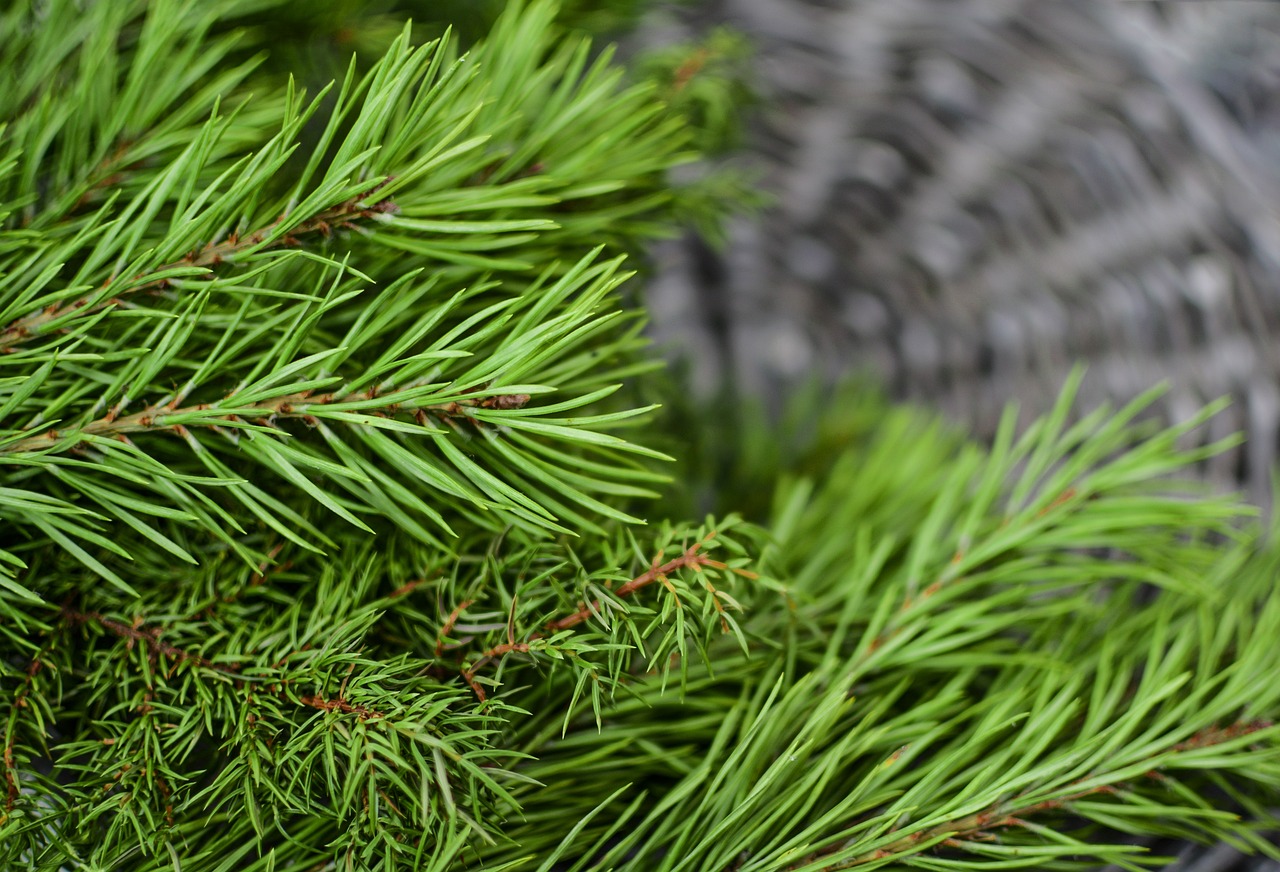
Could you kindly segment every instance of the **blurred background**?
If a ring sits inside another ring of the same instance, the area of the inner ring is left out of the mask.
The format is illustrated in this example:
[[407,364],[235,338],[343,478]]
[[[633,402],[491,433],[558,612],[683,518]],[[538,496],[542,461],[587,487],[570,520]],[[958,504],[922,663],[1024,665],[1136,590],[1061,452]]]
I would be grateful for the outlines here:
[[1006,402],[1017,400],[1028,414],[1048,409],[1073,364],[1089,366],[1078,405],[1125,401],[1164,380],[1171,386],[1157,413],[1180,421],[1211,399],[1230,394],[1234,403],[1201,434],[1205,441],[1245,430],[1249,441],[1203,468],[1211,482],[1267,506],[1280,427],[1280,4],[1265,2],[1062,2],[1058,0],[707,0],[648,8],[625,44],[645,51],[700,38],[727,24],[749,44],[746,150],[725,158],[753,175],[772,204],[732,222],[719,249],[693,236],[660,247],[648,293],[658,338],[687,359],[698,392],[781,398],[814,374],[832,380],[853,368],[868,373],[895,397],[936,407],[980,437],[991,434]]

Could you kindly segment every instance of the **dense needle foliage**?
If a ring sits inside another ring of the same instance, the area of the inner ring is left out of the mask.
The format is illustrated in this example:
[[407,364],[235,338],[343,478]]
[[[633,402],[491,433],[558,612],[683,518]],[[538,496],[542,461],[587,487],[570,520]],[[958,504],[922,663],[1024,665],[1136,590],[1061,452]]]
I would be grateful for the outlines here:
[[[714,46],[652,62],[636,82],[559,25],[550,3],[508,4],[486,39],[464,48],[451,33],[419,44],[408,25],[373,64],[355,60],[340,81],[312,96],[263,61],[276,6],[254,0],[53,3],[17,3],[0,17],[0,460],[0,869],[754,870],[1077,868],[1154,863],[1122,835],[1185,835],[1271,849],[1257,834],[1280,787],[1280,615],[1276,560],[1239,504],[1172,484],[1170,476],[1215,449],[1196,443],[1196,421],[1168,431],[1141,424],[1143,403],[1070,421],[1071,385],[1053,416],[1020,428],[1012,410],[994,447],[978,448],[924,417],[853,390],[801,408],[801,439],[698,407],[653,377],[622,257],[682,220],[703,222],[723,179],[673,188],[667,171],[696,155],[694,123],[722,123],[734,85],[699,82]],[[697,432],[711,435],[674,464],[660,451]],[[725,514],[698,521],[681,516],[709,492]],[[662,414],[642,402],[645,386],[672,401]]]

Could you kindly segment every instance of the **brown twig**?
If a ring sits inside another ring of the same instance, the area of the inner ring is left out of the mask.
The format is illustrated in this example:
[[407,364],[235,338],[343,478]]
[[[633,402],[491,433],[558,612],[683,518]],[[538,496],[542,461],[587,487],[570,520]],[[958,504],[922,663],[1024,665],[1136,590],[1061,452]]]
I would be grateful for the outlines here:
[[0,765],[3,765],[6,785],[6,792],[5,809],[6,813],[13,810],[20,792],[16,775],[16,768],[13,757],[13,750],[14,744],[12,740],[6,742],[0,760]]
[[227,671],[201,656],[184,650],[161,640],[162,631],[158,628],[145,628],[137,621],[131,625],[95,612],[82,612],[64,607],[62,614],[65,620],[74,624],[95,624],[117,636],[126,640],[126,649],[131,650],[139,643],[146,647],[153,661],[160,653],[173,660],[194,662],[201,666],[221,672]]
[[[711,559],[700,553],[701,548],[715,536],[714,530],[704,539],[687,548],[683,554],[659,566],[651,566],[649,570],[624,584],[613,593],[618,597],[624,597],[682,568],[705,566],[722,570],[727,568],[725,564]],[[582,604],[576,612],[546,624],[547,633],[552,633],[575,626],[585,621],[594,614],[598,614],[602,604],[599,599],[590,604]]]
[[350,703],[340,697],[332,700],[315,695],[297,696],[298,701],[305,705],[324,711],[338,711],[346,713],[356,714],[361,721],[385,717],[382,713],[365,707]]
[[388,594],[388,598],[395,599],[409,595],[423,585],[427,583],[427,579],[423,578],[415,578],[401,585]]
[[1189,739],[1174,746],[1175,751],[1185,751],[1215,746],[1240,737],[1254,733],[1274,725],[1271,721],[1259,719],[1248,722],[1241,722],[1222,727],[1208,727],[1196,733]]
[[15,722],[19,712],[29,707],[28,699],[37,676],[45,664],[43,659],[48,652],[52,642],[47,640],[33,656],[25,671],[24,681],[14,694],[12,712],[6,728],[4,746],[0,754],[0,763],[4,770],[5,791],[6,795],[4,809],[6,813],[11,812],[16,804],[20,792],[13,752],[16,743],[15,730]]
[[699,74],[713,56],[712,50],[702,46],[682,62],[673,73],[671,89],[674,94],[678,94],[685,89],[692,79]]
[[[508,641],[484,651],[471,665],[461,669],[460,674],[482,703],[488,697],[474,676],[480,667],[496,658],[509,653],[529,653],[531,643],[563,630],[571,628],[585,621],[594,614],[598,614],[602,605],[599,599],[590,604],[581,603],[577,611],[545,625],[545,631],[532,633],[525,642],[515,642],[512,620],[508,620]],[[713,531],[702,540],[690,546],[679,556],[660,565],[656,556],[647,571],[620,586],[613,594],[618,597],[625,597],[656,581],[667,584],[667,575],[683,568],[692,567],[696,570],[704,566],[722,570],[729,568],[725,564],[708,557],[700,551],[717,534]],[[462,609],[471,602],[454,610],[446,624],[447,629],[442,629],[441,639],[453,625]],[[437,657],[441,656],[443,649],[438,641],[436,651]]]
[[[51,429],[9,443],[0,449],[0,453],[13,453],[43,449],[64,439],[74,438],[66,447],[71,448],[91,437],[125,439],[132,433],[170,431],[183,436],[190,426],[215,429],[233,426],[245,419],[264,422],[269,427],[278,419],[301,420],[313,427],[319,420],[311,413],[321,406],[373,399],[367,390],[341,396],[331,394],[315,395],[305,392],[247,404],[232,411],[219,412],[216,404],[204,403],[180,408],[173,405],[153,406],[132,415],[119,416],[117,408],[77,429],[62,431]],[[527,395],[499,395],[470,400],[452,401],[448,403],[412,407],[412,413],[418,422],[426,425],[427,415],[465,416],[467,408],[513,408],[509,406],[485,405],[490,401],[517,398],[528,399]],[[395,393],[388,393],[386,405],[369,413],[386,417],[407,412],[400,403],[394,402]],[[201,416],[181,424],[168,424],[165,419],[191,415]],[[226,399],[234,401],[234,394]]]
[[[461,670],[462,677],[471,688],[480,702],[484,702],[487,696],[474,676],[481,666],[496,658],[509,653],[528,653],[532,647],[530,643],[522,643],[508,642],[493,647],[483,652],[477,660],[471,666]],[[535,634],[531,639],[541,638],[541,634]]]
[[131,650],[136,643],[146,646],[152,657],[162,654],[174,660],[191,662],[231,678],[238,688],[250,690],[265,689],[282,698],[295,700],[300,704],[323,711],[336,711],[355,714],[362,720],[385,717],[381,712],[346,701],[341,695],[336,699],[329,699],[316,694],[291,696],[285,692],[287,683],[265,686],[251,683],[237,674],[243,664],[218,665],[201,656],[162,641],[160,628],[145,628],[140,621],[130,624],[93,612],[80,612],[64,607],[62,614],[67,622],[77,624],[95,624],[126,641],[126,647]]
[[437,638],[435,646],[435,656],[438,658],[442,657],[446,638],[452,631],[463,611],[473,604],[474,600],[465,600],[452,610],[442,626]]
[[[283,542],[274,545],[268,553],[265,559],[259,563],[255,573],[248,583],[249,588],[257,587],[265,583],[270,575],[287,570],[292,567],[292,561],[286,561],[278,565],[274,562],[284,548]],[[232,598],[224,598],[222,602],[232,602]]]

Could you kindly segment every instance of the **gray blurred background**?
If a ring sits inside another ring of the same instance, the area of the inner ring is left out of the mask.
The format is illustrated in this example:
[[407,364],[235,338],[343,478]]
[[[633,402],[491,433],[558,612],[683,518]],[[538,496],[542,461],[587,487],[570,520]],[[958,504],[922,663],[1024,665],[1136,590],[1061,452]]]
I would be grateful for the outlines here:
[[980,437],[991,434],[1004,404],[1015,399],[1029,412],[1045,411],[1076,361],[1089,364],[1079,406],[1129,399],[1164,379],[1172,385],[1157,412],[1181,421],[1209,400],[1229,393],[1235,402],[1201,434],[1207,440],[1243,429],[1249,442],[1206,465],[1205,476],[1266,506],[1280,432],[1280,4],[1265,2],[1066,2],[1062,0],[708,0],[655,10],[641,29],[642,44],[665,45],[728,23],[753,42],[752,83],[758,93],[745,159],[775,203],[756,216],[736,221],[722,252],[688,239],[662,246],[649,296],[658,338],[674,349],[690,349],[698,389],[709,394],[724,387],[775,398],[815,372],[833,379],[853,368],[868,371],[896,397],[937,407]]

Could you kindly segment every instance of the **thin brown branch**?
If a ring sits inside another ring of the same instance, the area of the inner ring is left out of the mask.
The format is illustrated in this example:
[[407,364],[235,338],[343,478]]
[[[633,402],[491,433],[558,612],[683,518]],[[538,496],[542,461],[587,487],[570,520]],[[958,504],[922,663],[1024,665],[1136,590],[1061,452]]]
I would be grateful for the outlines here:
[[5,809],[6,813],[12,811],[20,793],[16,773],[16,768],[13,757],[14,742],[10,739],[5,742],[2,755],[0,755],[0,763],[4,768],[6,790]]
[[1253,721],[1236,723],[1223,727],[1209,727],[1198,732],[1189,739],[1176,745],[1175,750],[1184,751],[1216,746],[1228,741],[1271,727],[1273,723],[1268,720],[1258,719]]
[[32,658],[25,671],[25,679],[14,695],[12,713],[6,728],[4,745],[0,755],[0,766],[3,766],[6,797],[4,807],[6,813],[12,811],[17,801],[20,791],[13,753],[16,742],[15,723],[19,711],[29,708],[28,699],[37,676],[44,665],[43,658],[49,648],[47,642]]
[[193,662],[201,666],[221,672],[230,671],[222,667],[217,666],[202,656],[181,649],[161,640],[161,628],[144,628],[139,621],[131,625],[95,612],[82,612],[66,607],[62,613],[65,620],[74,624],[94,624],[125,640],[127,649],[132,650],[138,643],[146,648],[153,659],[161,653],[172,660]]
[[395,599],[411,594],[423,585],[427,583],[428,580],[424,578],[415,578],[399,586],[388,595],[388,598]]
[[[50,628],[41,632],[44,641],[32,657],[25,670],[23,682],[13,697],[11,714],[5,730],[4,745],[0,755],[0,765],[3,765],[6,796],[4,806],[5,816],[13,810],[20,792],[13,753],[16,742],[16,727],[19,713],[30,708],[29,698],[40,672],[50,666],[46,659],[52,650],[57,636],[52,632],[54,628]],[[73,597],[68,597],[64,602],[64,608],[69,607]],[[4,816],[0,814],[0,823],[3,823]]]
[[445,644],[445,640],[452,631],[463,611],[464,611],[473,604],[474,600],[465,600],[452,610],[442,626],[435,645],[435,654],[436,658],[442,657]]
[[167,824],[171,827],[174,823],[174,811],[172,801],[172,792],[166,780],[158,773],[154,773],[155,782],[158,790],[162,797],[164,802],[164,814]]
[[[508,642],[493,647],[483,652],[477,660],[470,667],[460,670],[463,678],[476,694],[480,702],[485,701],[486,695],[475,678],[476,672],[484,665],[494,659],[509,653],[528,653],[531,647],[530,643],[522,643]],[[533,639],[541,638],[541,634],[534,634]]]
[[331,700],[317,695],[305,695],[297,697],[298,701],[305,705],[324,711],[339,711],[345,713],[356,714],[361,721],[385,717],[382,713],[362,706],[350,703],[341,698]]
[[[1024,818],[1039,813],[1061,809],[1072,801],[1092,796],[1116,793],[1116,787],[1109,785],[1101,785],[1061,799],[1044,801],[1017,808],[1015,802],[992,806],[986,810],[907,835],[883,847],[827,867],[824,872],[857,867],[874,861],[914,853],[923,845],[941,840],[950,847],[958,847],[967,841],[990,841],[994,830],[1026,825]],[[819,856],[814,856],[788,868],[800,868]]]
[[706,46],[698,49],[685,59],[674,72],[672,79],[671,90],[673,94],[678,94],[685,89],[692,79],[697,76],[714,56],[713,52]]
[[[602,604],[598,599],[590,605],[583,603],[574,613],[548,623],[544,632],[531,633],[525,642],[516,642],[514,638],[513,615],[508,622],[508,641],[484,651],[471,665],[460,669],[461,676],[472,689],[479,701],[483,702],[487,697],[475,676],[481,666],[508,653],[529,653],[531,643],[559,631],[576,626],[599,612]],[[679,556],[660,565],[657,556],[647,571],[621,585],[614,593],[619,597],[627,596],[656,581],[667,584],[667,575],[680,569],[691,567],[696,570],[704,566],[716,569],[728,569],[727,565],[699,552],[717,534],[713,531],[702,540],[690,546]],[[450,631],[461,610],[469,603],[454,610],[442,631],[441,639]],[[436,651],[437,657],[441,656],[444,647],[438,641]]]
[[4,770],[5,794],[4,810],[6,814],[12,811],[20,794],[17,769],[14,759],[14,750],[16,743],[16,720],[19,712],[29,707],[28,699],[37,676],[44,665],[43,658],[47,652],[49,643],[46,643],[32,658],[26,669],[23,683],[14,695],[12,713],[6,728],[4,745],[0,755],[0,764]]
[[[713,531],[703,540],[687,548],[683,554],[659,566],[651,566],[649,570],[624,584],[614,592],[617,597],[625,597],[652,583],[663,579],[669,574],[683,568],[705,566],[717,569],[726,569],[726,564],[713,560],[700,552],[701,548],[716,535]],[[552,633],[572,627],[585,621],[593,615],[598,614],[602,604],[599,599],[591,604],[582,604],[576,612],[546,624],[547,633]]]
[[465,671],[462,674],[464,679],[472,690],[480,703],[486,701],[487,696],[483,688],[475,678],[474,673]]
[[[234,407],[234,411],[219,412],[217,404],[203,403],[180,408],[173,405],[153,406],[131,415],[119,416],[115,409],[79,428],[63,430],[49,429],[9,443],[0,449],[0,453],[13,453],[43,449],[62,440],[71,440],[64,447],[70,449],[90,438],[126,439],[131,434],[146,432],[172,432],[182,435],[191,427],[215,429],[233,427],[245,420],[263,421],[269,426],[279,419],[300,420],[314,427],[318,419],[313,413],[325,405],[374,399],[367,390],[346,395],[299,393]],[[385,394],[386,405],[368,412],[373,415],[389,416],[411,413],[419,423],[426,424],[427,415],[466,416],[466,408],[499,408],[486,403],[525,395],[502,395],[406,408],[394,401],[396,393]],[[167,423],[167,419],[199,414],[196,419],[176,424]],[[234,403],[234,393],[226,402]]]
[[[271,549],[264,560],[260,562],[253,577],[250,579],[248,587],[253,588],[264,584],[270,575],[280,572],[286,571],[292,567],[292,561],[276,564],[275,560],[284,548],[284,543],[277,543]],[[222,602],[231,602],[234,598],[224,598]]]
[[[51,323],[73,311],[79,310],[87,314],[120,302],[121,296],[166,287],[168,279],[145,280],[145,276],[135,276],[130,281],[143,280],[115,292],[105,293],[101,291],[64,302],[52,304],[39,311],[16,319],[0,330],[0,353],[6,353],[18,344],[43,334]],[[357,222],[372,220],[377,215],[395,211],[397,206],[387,200],[365,208],[359,205],[386,183],[381,183],[368,191],[296,225],[287,232],[274,238],[265,249],[295,247],[301,244],[299,237],[313,235],[330,236],[335,226],[355,228]],[[209,244],[178,261],[157,267],[155,272],[160,273],[184,267],[214,267],[246,251],[260,246],[290,220],[288,216],[281,216],[269,225],[242,236],[233,234],[224,240]],[[115,284],[113,279],[104,284],[104,290]]]
[[268,687],[247,681],[236,674],[241,667],[239,663],[222,666],[215,664],[202,656],[179,648],[161,640],[160,628],[146,628],[139,622],[130,624],[93,612],[81,612],[65,607],[62,613],[65,620],[74,624],[94,624],[123,639],[130,650],[137,644],[145,645],[152,657],[162,654],[173,660],[191,662],[225,676],[230,676],[238,688],[249,691],[264,689],[283,699],[294,699],[300,704],[323,711],[338,711],[357,715],[362,720],[385,717],[381,712],[349,702],[342,698],[331,699],[315,694],[291,696],[286,692],[287,682]]

